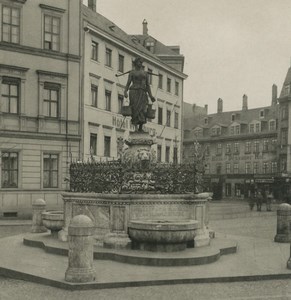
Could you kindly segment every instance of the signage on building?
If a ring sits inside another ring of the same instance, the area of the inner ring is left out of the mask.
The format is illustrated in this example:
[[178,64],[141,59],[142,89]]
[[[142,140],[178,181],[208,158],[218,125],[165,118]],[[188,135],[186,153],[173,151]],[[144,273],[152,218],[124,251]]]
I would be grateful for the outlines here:
[[[128,129],[132,131],[136,130],[135,129],[134,125],[132,125],[130,120],[129,119],[124,117],[112,116],[112,126],[119,129]],[[156,136],[156,129],[148,126],[144,126],[144,131],[147,132],[152,136]]]

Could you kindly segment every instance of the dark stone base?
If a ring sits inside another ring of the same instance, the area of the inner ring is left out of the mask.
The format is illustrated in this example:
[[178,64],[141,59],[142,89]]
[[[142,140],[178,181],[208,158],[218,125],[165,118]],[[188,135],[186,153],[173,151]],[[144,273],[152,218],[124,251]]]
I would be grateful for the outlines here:
[[95,281],[95,273],[93,269],[91,268],[83,268],[85,269],[79,268],[68,268],[65,274],[65,279],[67,282],[78,283],[82,283],[91,282]]
[[187,247],[187,243],[181,243],[169,244],[145,243],[141,243],[134,241],[132,243],[132,249],[135,250],[147,251],[158,252],[171,252],[182,251],[186,249]]

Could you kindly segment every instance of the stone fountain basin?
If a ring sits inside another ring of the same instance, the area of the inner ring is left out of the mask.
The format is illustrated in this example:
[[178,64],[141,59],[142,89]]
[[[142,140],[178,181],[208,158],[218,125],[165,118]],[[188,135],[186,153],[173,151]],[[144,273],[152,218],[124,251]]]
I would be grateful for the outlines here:
[[64,224],[64,212],[62,211],[48,211],[42,213],[42,218],[43,224],[47,229],[51,230],[52,233],[57,232],[61,230]]
[[129,222],[128,226],[129,236],[133,242],[134,248],[143,250],[167,252],[183,250],[187,248],[187,243],[194,241],[195,233],[199,226],[199,222],[195,220],[134,220]]

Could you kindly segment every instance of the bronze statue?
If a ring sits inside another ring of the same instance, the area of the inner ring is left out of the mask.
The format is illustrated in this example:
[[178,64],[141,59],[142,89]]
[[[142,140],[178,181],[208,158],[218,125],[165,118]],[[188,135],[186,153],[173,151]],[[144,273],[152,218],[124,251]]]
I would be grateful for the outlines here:
[[147,111],[149,103],[148,95],[153,103],[155,99],[152,95],[151,91],[147,72],[143,70],[142,62],[143,63],[142,58],[138,57],[133,62],[135,69],[129,72],[128,79],[125,89],[124,93],[124,97],[127,98],[128,96],[128,89],[129,91],[129,104],[131,107],[132,114],[131,115],[131,122],[136,127],[136,131],[143,132],[143,126],[147,121]]

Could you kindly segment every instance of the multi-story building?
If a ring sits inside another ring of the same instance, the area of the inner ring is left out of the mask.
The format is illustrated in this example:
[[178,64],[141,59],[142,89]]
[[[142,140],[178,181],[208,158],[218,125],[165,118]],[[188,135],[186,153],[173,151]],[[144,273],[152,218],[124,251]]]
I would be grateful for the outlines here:
[[205,165],[204,185],[205,189],[212,190],[215,198],[228,197],[239,197],[248,196],[254,187],[274,188],[274,182],[278,172],[278,118],[277,87],[273,84],[272,93],[272,101],[270,106],[262,107],[254,109],[248,109],[248,99],[246,95],[243,95],[242,104],[242,109],[238,111],[223,112],[223,100],[218,98],[217,107],[217,113],[213,114],[201,113],[195,118],[191,117],[185,120],[184,143],[184,159],[191,162],[193,153],[193,142],[198,141],[204,151]]
[[122,141],[134,128],[130,122],[130,117],[122,117],[121,108],[125,100],[123,96],[128,74],[122,75],[132,69],[132,62],[136,56],[143,57],[145,70],[149,73],[149,77],[152,93],[156,100],[153,106],[156,110],[156,118],[148,121],[145,127],[152,136],[156,137],[156,151],[158,160],[164,162],[180,162],[182,136],[183,81],[187,77],[183,72],[184,56],[180,54],[178,46],[166,46],[148,34],[146,21],[142,23],[143,35],[128,35],[115,24],[98,13],[94,1],[84,1],[82,8],[82,25],[83,31],[82,64],[83,68],[82,73],[83,83],[82,100],[83,113],[82,132],[83,136],[82,143],[82,155],[86,159],[93,155],[95,160],[111,160],[119,157]]
[[56,208],[62,203],[60,193],[67,185],[64,179],[68,174],[68,169],[70,160],[79,156],[80,130],[79,126],[80,118],[80,52],[79,25],[80,7],[79,1],[35,0],[31,1],[21,0],[0,0],[0,143],[0,181],[1,185],[0,196],[0,217],[5,217],[26,215],[31,213],[31,203],[38,198],[45,198],[48,208]]

